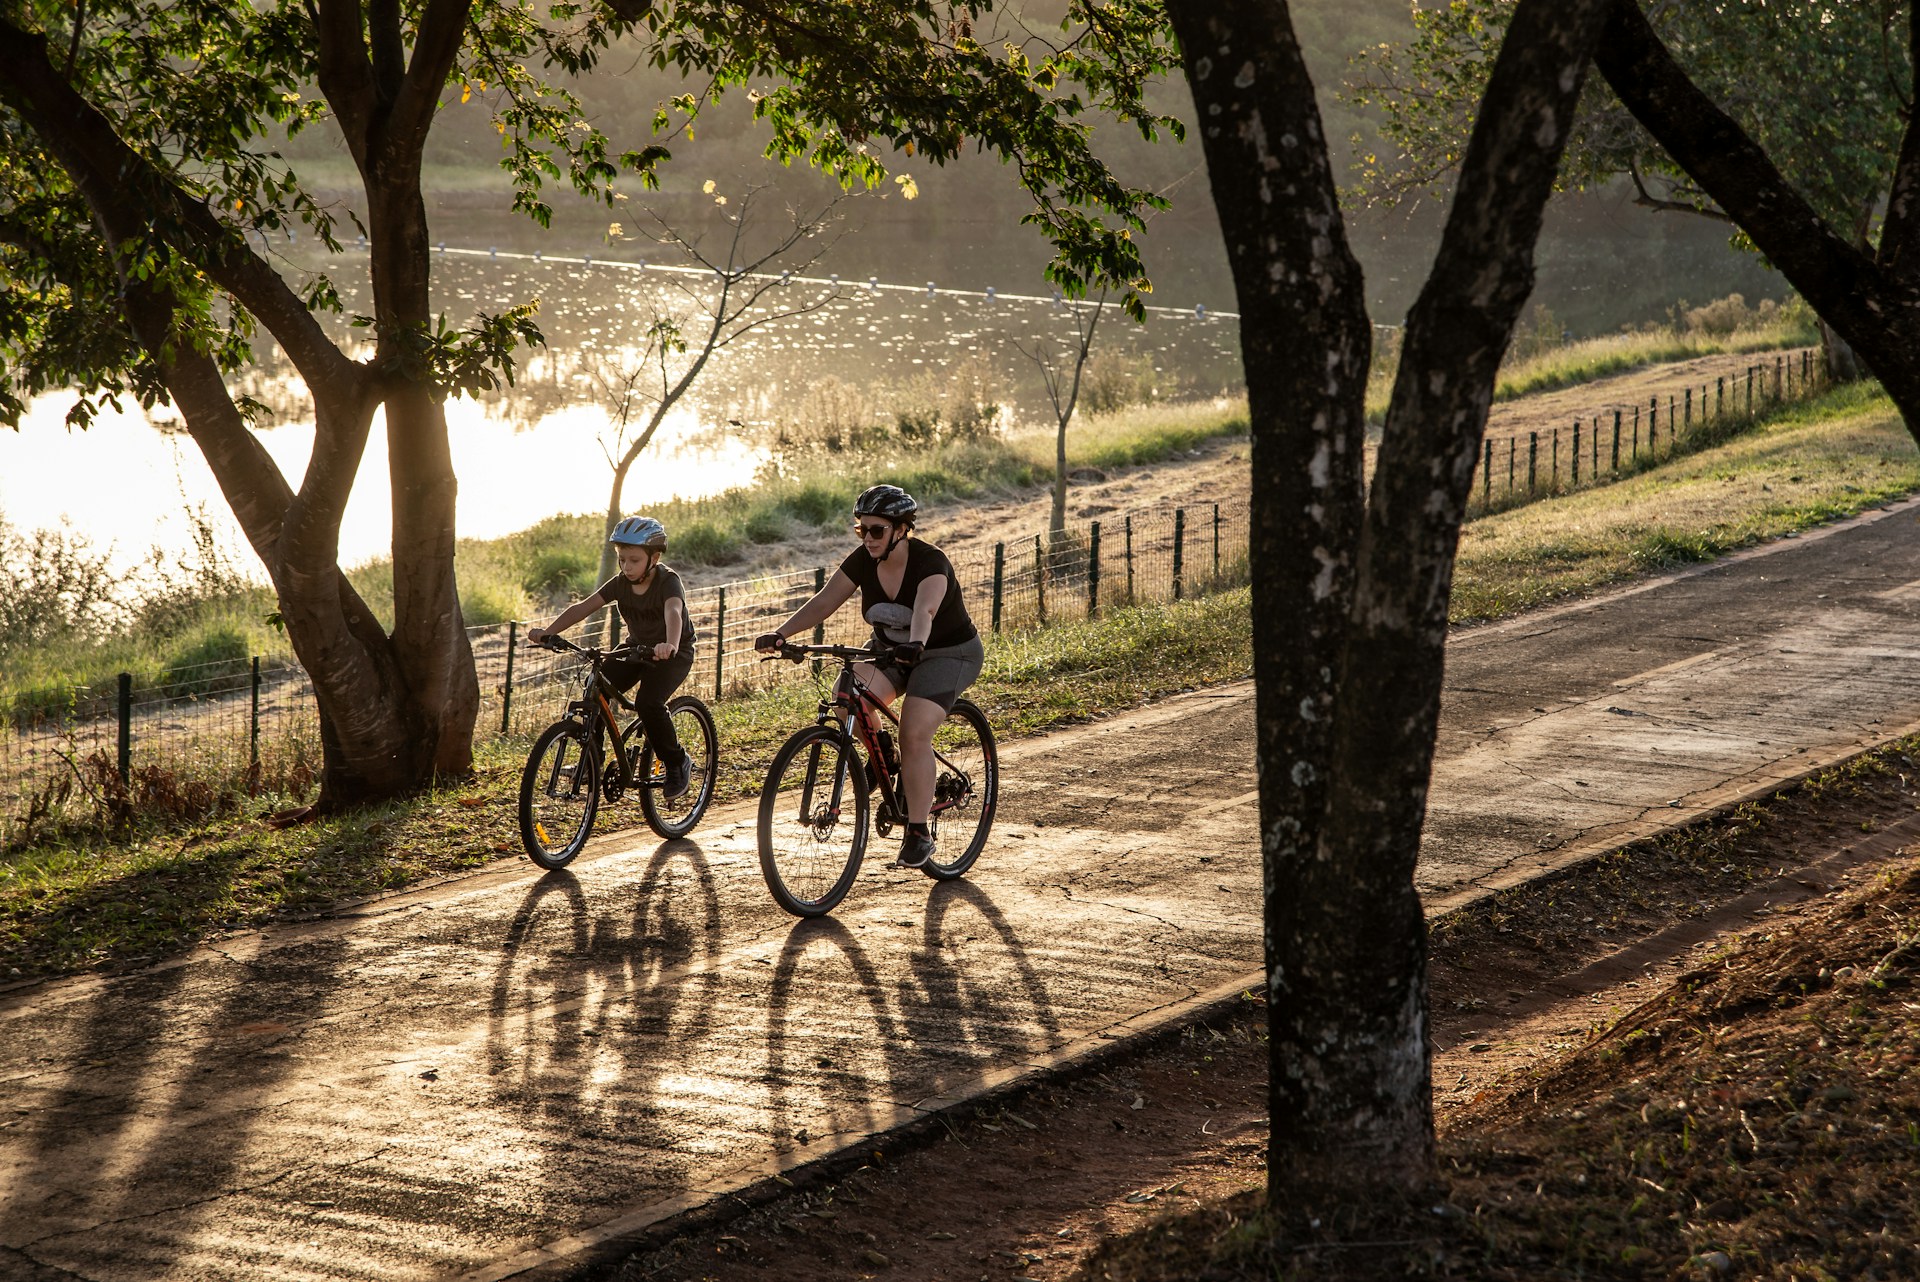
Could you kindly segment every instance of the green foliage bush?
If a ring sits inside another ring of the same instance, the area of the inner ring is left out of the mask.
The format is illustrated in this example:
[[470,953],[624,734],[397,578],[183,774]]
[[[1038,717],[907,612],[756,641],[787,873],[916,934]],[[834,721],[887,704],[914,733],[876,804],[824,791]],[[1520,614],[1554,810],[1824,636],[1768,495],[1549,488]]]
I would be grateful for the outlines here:
[[559,595],[579,598],[595,589],[599,563],[597,552],[583,547],[552,547],[535,551],[521,583],[527,592],[543,597]]
[[684,523],[670,534],[673,561],[678,563],[700,565],[716,565],[738,560],[740,556],[740,540],[713,521],[702,519]]
[[252,637],[244,629],[229,622],[216,622],[199,627],[180,637],[170,652],[158,683],[167,695],[177,697],[229,689],[239,676],[248,672],[252,655],[256,652]]
[[524,590],[516,583],[486,580],[462,585],[460,593],[462,616],[467,627],[496,625],[527,617],[532,610]]

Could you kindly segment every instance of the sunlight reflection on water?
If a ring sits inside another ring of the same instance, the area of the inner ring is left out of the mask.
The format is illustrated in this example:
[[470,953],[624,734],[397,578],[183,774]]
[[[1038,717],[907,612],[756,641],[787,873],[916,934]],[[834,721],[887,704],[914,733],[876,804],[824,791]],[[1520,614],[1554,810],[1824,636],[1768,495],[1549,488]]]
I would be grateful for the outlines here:
[[[993,392],[1015,424],[1045,415],[1037,370],[1026,353],[1045,340],[1060,348],[1074,333],[1066,308],[1044,301],[881,290],[850,280],[838,286],[791,284],[770,296],[778,307],[826,298],[818,311],[773,320],[717,353],[693,392],[667,419],[625,486],[628,511],[671,497],[697,497],[749,482],[768,452],[756,432],[780,425],[809,386],[828,379],[876,390],[874,412],[885,413],[888,390],[939,377],[958,361],[984,361],[1000,384]],[[688,276],[600,260],[591,265],[458,253],[434,256],[436,302],[456,324],[474,312],[538,296],[549,350],[522,356],[518,386],[496,395],[448,401],[461,537],[486,538],[513,532],[559,512],[601,512],[610,476],[600,439],[607,426],[606,394],[592,376],[595,363],[632,364],[639,335],[659,308],[683,307]],[[37,399],[19,433],[0,433],[0,515],[23,531],[69,522],[129,562],[156,546],[177,550],[191,545],[187,509],[200,507],[242,566],[254,565],[207,466],[172,414],[103,410],[89,431],[69,433],[61,422],[71,396]],[[1097,347],[1150,360],[1172,390],[1212,394],[1238,386],[1238,331],[1230,320],[1158,316],[1144,329],[1109,311]],[[265,447],[295,486],[304,471],[314,432],[303,386],[277,351],[265,350],[234,387],[269,406],[275,424],[258,432]],[[383,431],[378,418],[341,531],[341,560],[349,566],[388,554],[391,528]],[[347,313],[364,308],[351,279],[364,268],[364,255],[348,254],[334,263]],[[349,343],[359,333],[334,324],[337,339]]]

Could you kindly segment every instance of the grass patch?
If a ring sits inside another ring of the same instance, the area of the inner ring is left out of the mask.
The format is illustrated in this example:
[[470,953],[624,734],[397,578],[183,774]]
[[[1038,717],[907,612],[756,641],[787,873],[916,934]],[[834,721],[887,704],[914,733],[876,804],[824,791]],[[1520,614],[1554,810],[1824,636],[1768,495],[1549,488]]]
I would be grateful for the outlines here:
[[1540,501],[1474,520],[1462,532],[1451,607],[1455,623],[1499,618],[1616,584],[1640,574],[1710,560],[1765,540],[1792,534],[1896,500],[1920,488],[1920,453],[1891,404],[1875,386],[1855,384],[1800,405],[1718,447],[1665,462],[1619,482]]
[[[107,847],[81,833],[0,855],[0,979],[142,964],[222,931],[247,928],[474,867],[520,851],[516,814],[518,782],[527,742],[517,739],[480,741],[472,778],[296,829],[271,830],[258,817],[284,803],[279,797],[257,800],[249,817],[132,831]],[[991,638],[983,676],[970,692],[1005,740],[1109,714],[1198,685],[1235,679],[1251,672],[1249,593],[1244,587],[1194,601],[1117,610],[1106,618]],[[719,805],[755,796],[778,743],[813,718],[821,692],[810,682],[797,682],[716,706],[720,735]],[[616,831],[642,823],[638,804],[625,800],[602,811],[596,832]]]

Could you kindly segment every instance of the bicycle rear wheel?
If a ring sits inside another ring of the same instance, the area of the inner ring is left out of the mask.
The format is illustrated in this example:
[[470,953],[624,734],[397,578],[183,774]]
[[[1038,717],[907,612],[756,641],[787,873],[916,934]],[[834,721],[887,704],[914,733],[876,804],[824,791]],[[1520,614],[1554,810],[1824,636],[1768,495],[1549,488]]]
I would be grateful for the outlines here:
[[935,732],[936,774],[932,819],[937,851],[922,870],[938,880],[959,878],[969,870],[982,851],[997,808],[997,749],[992,730],[984,714],[967,699],[959,699]]
[[869,800],[858,782],[861,764],[848,737],[828,726],[812,726],[797,732],[776,754],[762,790],[758,821],[758,847],[763,874],[776,903],[796,917],[818,917],[832,910],[845,895],[857,875],[866,842]]
[[590,834],[600,799],[600,762],[587,739],[584,727],[573,721],[559,721],[540,734],[531,751],[521,781],[519,808],[520,830],[525,850],[537,865],[550,870],[564,867],[582,850]]
[[715,789],[717,764],[717,730],[711,713],[697,697],[681,694],[667,704],[677,738],[688,757],[690,771],[687,791],[675,798],[667,798],[657,776],[664,776],[650,742],[643,750],[636,770],[641,781],[640,803],[648,825],[662,838],[682,837],[695,826],[710,803]]

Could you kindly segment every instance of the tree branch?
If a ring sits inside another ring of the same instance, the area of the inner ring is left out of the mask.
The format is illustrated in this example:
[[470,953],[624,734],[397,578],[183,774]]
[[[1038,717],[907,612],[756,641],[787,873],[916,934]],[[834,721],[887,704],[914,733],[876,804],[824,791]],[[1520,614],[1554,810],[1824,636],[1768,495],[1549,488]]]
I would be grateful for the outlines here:
[[66,167],[115,252],[122,253],[156,235],[228,291],[275,335],[313,389],[357,381],[363,371],[330,341],[304,303],[269,264],[247,247],[239,234],[118,136],[109,120],[57,73],[49,58],[46,38],[0,17],[0,96],[23,117]]

